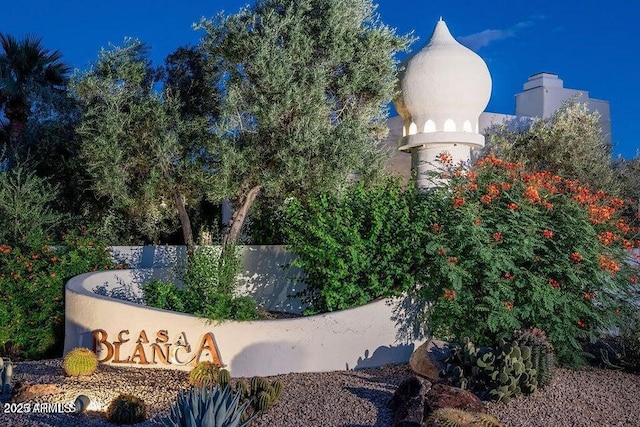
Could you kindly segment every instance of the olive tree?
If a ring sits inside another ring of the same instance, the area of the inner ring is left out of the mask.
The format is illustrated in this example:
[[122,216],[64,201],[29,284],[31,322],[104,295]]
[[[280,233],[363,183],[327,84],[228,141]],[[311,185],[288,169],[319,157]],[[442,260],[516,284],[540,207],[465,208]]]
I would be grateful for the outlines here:
[[114,205],[128,213],[148,236],[153,236],[164,220],[179,220],[185,243],[191,254],[193,247],[193,234],[188,208],[208,193],[215,193],[220,177],[222,153],[213,146],[215,142],[210,130],[210,118],[187,106],[189,93],[180,87],[186,87],[185,76],[194,73],[181,73],[184,67],[194,66],[197,61],[187,62],[188,58],[195,59],[197,52],[182,49],[169,59],[167,83],[161,91],[157,87],[163,70],[154,69],[148,59],[146,46],[138,40],[126,40],[123,46],[101,51],[97,62],[91,70],[73,79],[72,86],[75,95],[85,108],[84,116],[77,129],[82,138],[82,156],[92,180],[93,188],[98,195],[110,198]]
[[546,170],[566,178],[577,179],[588,184],[594,189],[603,190],[615,195],[619,194],[620,190],[612,164],[612,146],[604,140],[599,122],[599,113],[589,113],[585,104],[572,101],[565,104],[548,119],[534,121],[528,126],[512,129],[509,123],[493,127],[488,133],[488,142],[486,150],[492,150],[505,160],[522,163],[530,170]]
[[394,92],[396,73],[394,54],[406,48],[409,38],[397,36],[393,30],[381,23],[370,0],[261,0],[231,15],[202,20],[199,27],[205,31],[202,47],[216,73],[214,82],[221,92],[221,115],[215,126],[237,156],[233,177],[235,195],[233,199],[234,212],[226,239],[236,241],[251,206],[260,193],[281,200],[291,196],[303,198],[320,190],[337,190],[351,174],[366,176],[381,170],[385,154],[380,144],[387,132],[384,124],[388,103]]

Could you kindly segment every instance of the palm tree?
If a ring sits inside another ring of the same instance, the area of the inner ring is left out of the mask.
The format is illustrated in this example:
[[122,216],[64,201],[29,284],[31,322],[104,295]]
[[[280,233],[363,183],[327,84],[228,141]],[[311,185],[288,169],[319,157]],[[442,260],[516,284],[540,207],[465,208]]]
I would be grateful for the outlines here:
[[64,86],[71,68],[61,61],[62,55],[59,51],[51,51],[43,47],[41,38],[33,35],[27,35],[23,40],[18,40],[12,36],[0,33],[0,84],[0,111],[8,122],[7,128],[8,138],[8,148],[15,150],[20,140],[24,129],[31,113],[31,106],[29,98],[30,93],[41,88],[48,88],[58,91],[64,90]]

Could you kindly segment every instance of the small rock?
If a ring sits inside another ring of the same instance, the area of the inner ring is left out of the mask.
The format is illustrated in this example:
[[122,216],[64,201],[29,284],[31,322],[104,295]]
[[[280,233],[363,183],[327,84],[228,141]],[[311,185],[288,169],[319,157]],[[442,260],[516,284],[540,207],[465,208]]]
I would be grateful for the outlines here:
[[446,342],[433,339],[431,339],[418,347],[412,354],[409,361],[409,365],[414,372],[434,382],[439,381],[439,372],[447,366],[441,361],[450,355],[450,351]]

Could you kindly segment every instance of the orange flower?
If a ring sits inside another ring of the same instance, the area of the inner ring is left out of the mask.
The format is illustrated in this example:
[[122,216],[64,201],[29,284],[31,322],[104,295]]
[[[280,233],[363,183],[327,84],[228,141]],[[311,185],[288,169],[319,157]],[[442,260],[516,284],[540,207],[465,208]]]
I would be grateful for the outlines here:
[[494,232],[493,235],[494,240],[497,242],[501,241],[503,238],[503,234],[500,232]]
[[618,209],[622,208],[624,204],[624,201],[620,199],[616,199],[614,198],[610,200],[610,203],[613,208]]
[[37,254],[33,254],[32,253],[31,258],[35,260],[40,258],[40,255],[36,253]]
[[549,239],[553,238],[554,234],[554,232],[550,230],[546,229],[545,228],[542,232],[542,234],[545,239]]
[[437,250],[437,254],[440,255],[444,255],[446,254],[446,250],[444,248],[440,248]]
[[512,281],[514,280],[514,276],[510,273],[509,272],[505,272],[504,275],[504,277]]
[[434,233],[439,233],[441,229],[441,227],[438,223],[432,225],[432,229]]
[[444,298],[449,301],[454,300],[456,296],[456,292],[455,290],[451,290],[447,289],[444,292]]
[[467,188],[468,188],[469,191],[474,191],[478,189],[478,187],[477,183],[474,182],[470,182],[472,183],[469,183]]
[[51,262],[56,262],[58,261],[58,257],[56,256],[52,257],[50,259]]
[[479,218],[475,218],[474,220],[474,224],[477,226],[480,226],[481,224],[481,220]]
[[507,191],[511,189],[511,184],[508,182],[501,182],[500,185],[501,189],[505,190]]
[[631,277],[630,278],[630,282],[636,284],[638,283],[638,278],[637,276],[633,276]]
[[598,239],[603,245],[607,246],[611,244],[615,239],[615,234],[609,231],[606,231],[599,234],[598,235]]
[[634,246],[632,241],[625,239],[623,239],[622,244],[625,249],[629,250],[633,249]]
[[450,164],[452,161],[452,157],[448,152],[444,151],[440,153],[440,154],[438,157],[440,162],[444,164]]
[[536,203],[540,201],[540,197],[537,189],[533,186],[527,186],[523,195],[528,198],[534,203]]
[[466,201],[464,198],[460,197],[454,197],[453,202],[453,206],[455,207],[459,207],[463,206],[466,202]]
[[561,284],[557,281],[551,278],[549,280],[549,284],[554,288],[558,288],[560,285]]
[[545,200],[542,200],[541,203],[542,206],[548,210],[554,209],[553,208],[553,204]]
[[483,195],[480,199],[483,204],[490,204],[492,200],[491,196],[487,195]]
[[495,184],[490,184],[487,189],[487,195],[488,195],[493,198],[493,197],[497,197],[500,193],[499,189],[498,188]]
[[509,312],[513,309],[513,303],[510,301],[504,301],[503,304]]
[[579,319],[578,318],[577,323],[580,328],[584,328],[586,326],[584,322]]
[[605,271],[609,271],[612,276],[618,271],[620,270],[620,267],[616,261],[607,257],[607,256],[601,254],[600,256],[599,254],[599,263],[601,267],[601,269]]
[[54,272],[53,271],[50,275],[51,278],[55,278],[56,277],[56,273]]
[[592,293],[584,293],[584,295],[583,295],[585,299],[593,299],[595,296],[595,294],[591,292]]
[[519,206],[515,203],[509,203],[507,206],[508,209],[513,211],[517,211],[519,208]]
[[458,262],[458,258],[456,257],[448,257],[448,260],[450,264],[457,264]]
[[572,252],[570,256],[571,260],[576,261],[574,262],[579,262],[583,260],[583,258],[581,254],[577,252]]
[[467,177],[470,179],[468,180],[475,181],[477,178],[477,173],[473,172],[469,172],[467,175]]

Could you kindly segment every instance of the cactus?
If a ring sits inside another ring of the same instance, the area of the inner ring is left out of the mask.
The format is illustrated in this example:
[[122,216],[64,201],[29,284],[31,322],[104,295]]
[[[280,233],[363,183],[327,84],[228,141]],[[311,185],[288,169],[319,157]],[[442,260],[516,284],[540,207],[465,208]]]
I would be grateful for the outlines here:
[[257,412],[266,412],[267,410],[271,405],[271,400],[270,396],[267,392],[263,391],[262,391],[257,394],[257,395],[255,399],[254,406]]
[[11,394],[11,385],[13,370],[13,365],[10,359],[0,357],[0,402],[4,402],[4,401],[9,399]]
[[255,376],[250,379],[248,383],[244,381],[237,381],[235,384],[235,390],[241,397],[241,401],[249,403],[250,407],[248,412],[253,414],[267,411],[279,401],[284,387],[280,380],[274,380],[271,382],[264,378]]
[[441,408],[434,411],[427,419],[425,425],[433,427],[503,427],[499,420],[489,415],[472,413],[457,409],[451,408]]
[[220,369],[218,365],[208,361],[199,362],[189,373],[189,381],[191,385],[196,387],[209,386],[214,386],[219,384],[219,379]]
[[142,399],[130,394],[119,394],[109,405],[106,411],[107,420],[112,423],[119,425],[127,424],[128,425],[139,423],[145,421],[147,417],[147,408],[145,403]]
[[63,368],[66,374],[70,376],[80,376],[91,375],[96,371],[98,364],[98,360],[96,354],[92,351],[86,348],[75,348],[66,355],[63,360]]
[[553,370],[555,366],[555,356],[553,346],[548,340],[544,331],[537,328],[530,328],[522,330],[515,331],[513,339],[521,345],[527,346],[531,348],[531,363],[537,374],[536,378],[539,386],[542,387],[548,384],[551,380],[553,374]]
[[240,405],[240,393],[232,394],[230,386],[220,389],[216,387],[208,387],[204,386],[199,388],[193,387],[179,394],[176,404],[172,407],[170,415],[160,420],[160,424],[166,427],[204,426],[211,427],[245,427],[250,424],[254,416],[245,414],[250,402],[249,400]]
[[220,387],[222,389],[229,385],[231,381],[231,376],[229,371],[225,369],[221,369],[218,374],[218,384]]
[[517,342],[509,342],[501,341],[495,350],[489,347],[477,347],[469,340],[465,338],[463,346],[454,345],[450,356],[444,360],[446,367],[440,374],[448,383],[458,387],[471,390],[484,398],[490,398],[496,401],[507,403],[512,397],[522,393],[531,393],[536,390],[538,384],[535,369],[530,359],[532,354],[531,348],[527,346],[519,346]]
[[279,400],[283,390],[284,386],[281,380],[273,380],[271,384],[270,396],[273,403],[277,402]]
[[242,398],[247,400],[250,396],[250,388],[245,381],[238,381],[236,384],[236,391],[241,394]]

